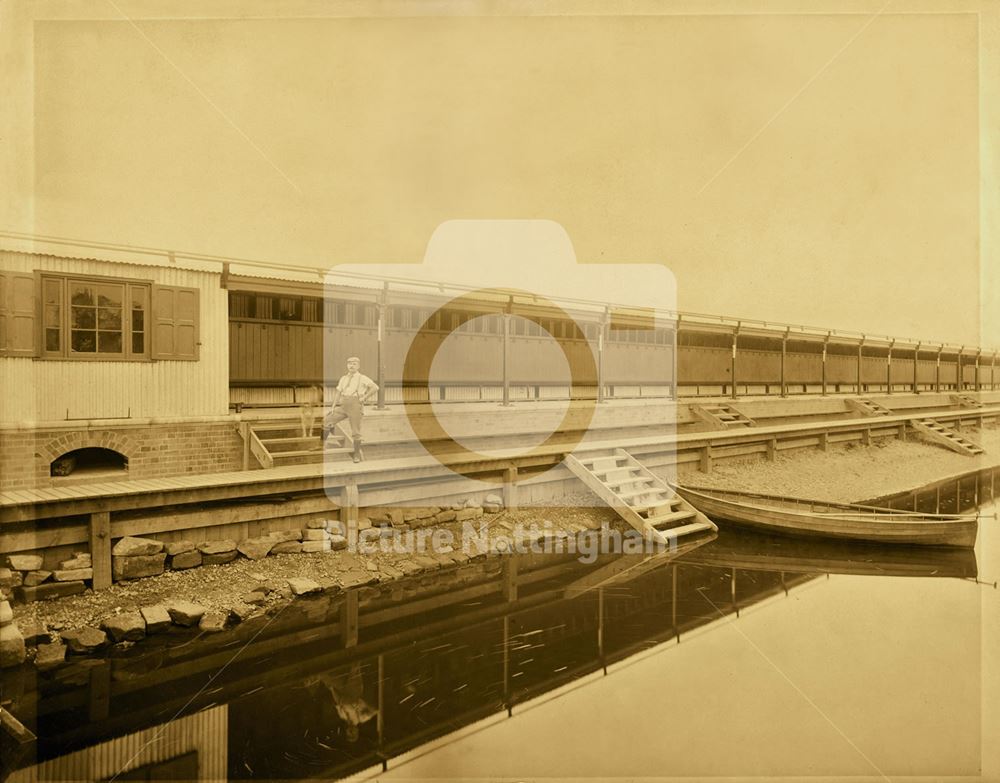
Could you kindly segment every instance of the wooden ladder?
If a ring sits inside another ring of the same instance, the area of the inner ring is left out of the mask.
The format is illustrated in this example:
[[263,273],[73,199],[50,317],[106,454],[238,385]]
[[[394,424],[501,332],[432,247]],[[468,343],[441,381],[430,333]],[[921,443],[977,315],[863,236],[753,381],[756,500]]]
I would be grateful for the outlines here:
[[879,403],[867,398],[847,398],[845,401],[849,408],[867,417],[886,416],[892,415],[892,411]]
[[293,420],[252,423],[248,426],[251,452],[262,467],[267,468],[283,465],[317,463],[332,458],[343,459],[351,453],[347,436],[339,430],[332,432],[327,440],[325,451],[322,444],[322,423],[318,421],[311,436],[303,437],[300,422]]
[[719,529],[714,523],[673,492],[669,486],[623,449],[617,448],[568,455],[563,463],[628,523],[646,537],[664,545],[681,536]]
[[699,418],[713,426],[714,429],[721,430],[754,426],[755,422],[731,405],[720,403],[690,405],[691,411]]
[[979,445],[961,435],[955,430],[931,418],[910,421],[910,425],[917,431],[934,443],[945,447],[953,451],[969,456],[976,456],[986,453],[984,449]]
[[983,403],[970,396],[962,394],[953,394],[949,396],[952,403],[961,406],[959,407],[974,409],[984,407]]

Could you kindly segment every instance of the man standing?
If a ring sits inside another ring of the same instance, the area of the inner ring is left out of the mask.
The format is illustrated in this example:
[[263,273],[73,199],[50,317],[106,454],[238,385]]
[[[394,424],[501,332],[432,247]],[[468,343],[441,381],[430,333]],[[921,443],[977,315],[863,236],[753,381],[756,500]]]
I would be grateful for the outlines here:
[[364,403],[377,392],[379,387],[368,377],[360,373],[360,358],[351,356],[347,361],[347,373],[340,378],[335,394],[331,411],[324,420],[322,439],[324,445],[329,434],[338,422],[346,418],[350,421],[353,450],[353,460],[356,464],[362,460],[361,443],[361,425]]

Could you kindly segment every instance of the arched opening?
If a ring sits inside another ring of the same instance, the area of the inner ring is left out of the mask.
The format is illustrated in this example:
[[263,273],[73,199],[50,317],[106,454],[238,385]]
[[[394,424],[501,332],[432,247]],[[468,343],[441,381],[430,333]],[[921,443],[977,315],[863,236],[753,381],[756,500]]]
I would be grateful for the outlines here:
[[110,473],[126,471],[128,467],[128,459],[125,455],[110,449],[98,447],[85,447],[68,452],[54,459],[50,465],[50,477],[60,477]]

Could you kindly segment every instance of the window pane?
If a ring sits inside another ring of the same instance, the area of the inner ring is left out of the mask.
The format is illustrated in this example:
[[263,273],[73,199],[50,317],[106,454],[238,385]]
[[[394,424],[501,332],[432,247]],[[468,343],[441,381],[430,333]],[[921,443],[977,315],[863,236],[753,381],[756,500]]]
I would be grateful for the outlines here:
[[71,288],[71,301],[73,305],[92,306],[96,304],[95,290],[93,286],[79,283],[74,283]]
[[144,311],[140,310],[133,310],[132,317],[132,328],[136,331],[144,331]]
[[73,352],[92,353],[96,351],[96,332],[90,331],[73,330],[71,334],[71,340],[72,348]]
[[98,332],[98,349],[100,353],[122,353],[122,336],[120,332]]
[[45,351],[60,351],[60,330],[48,328],[45,331]]
[[60,309],[58,305],[45,305],[45,315],[44,324],[48,327],[58,328],[60,325]]
[[108,308],[102,307],[98,309],[98,328],[105,331],[120,330],[122,321],[120,308]]
[[123,285],[102,285],[97,287],[98,297],[98,304],[106,306],[121,306],[123,298]]
[[44,285],[44,300],[46,304],[60,305],[62,301],[62,281],[52,280],[45,280]]
[[132,353],[135,355],[140,355],[144,353],[144,334],[140,332],[134,332],[132,335]]
[[71,325],[73,329],[81,329],[88,330],[96,328],[96,317],[94,308],[73,306],[72,309],[72,318]]

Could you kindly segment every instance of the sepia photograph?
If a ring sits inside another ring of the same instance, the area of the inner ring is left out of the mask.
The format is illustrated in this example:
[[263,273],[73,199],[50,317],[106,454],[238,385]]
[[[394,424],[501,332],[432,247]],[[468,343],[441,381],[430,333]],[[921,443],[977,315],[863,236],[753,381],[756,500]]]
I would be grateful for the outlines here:
[[152,781],[611,781],[1000,782],[1000,1],[975,0],[0,0],[0,783]]

